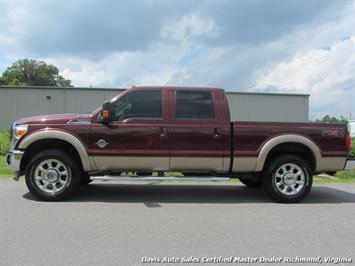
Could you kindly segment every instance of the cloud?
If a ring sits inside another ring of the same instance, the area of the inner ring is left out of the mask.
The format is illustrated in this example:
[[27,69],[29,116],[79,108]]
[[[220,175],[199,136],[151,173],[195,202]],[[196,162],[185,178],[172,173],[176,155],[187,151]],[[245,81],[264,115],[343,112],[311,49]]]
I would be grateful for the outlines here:
[[200,37],[214,38],[218,36],[218,28],[212,19],[202,18],[196,15],[189,14],[172,20],[167,24],[161,28],[160,37],[157,41],[153,43],[144,51],[117,51],[94,61],[70,56],[58,57],[44,57],[40,59],[58,66],[63,69],[62,74],[80,86],[90,86],[88,85],[101,86],[130,86],[134,84],[139,85],[156,85],[167,84],[179,69],[181,69],[181,65],[189,63],[195,57],[200,55],[199,52],[204,45],[204,41]]
[[[311,113],[313,118],[326,112],[346,115],[352,108],[352,104],[347,96],[353,94],[354,81],[350,74],[353,69],[354,63],[351,59],[354,54],[351,36],[355,36],[354,28],[355,22],[355,2],[312,1],[282,2],[278,1],[256,2],[225,1],[221,2],[204,1],[167,3],[147,1],[141,2],[116,2],[76,1],[63,4],[54,2],[12,3],[0,2],[0,72],[19,58],[33,58],[55,64],[66,78],[71,79],[76,86],[121,87],[136,85],[160,85],[164,84],[183,85],[214,86],[222,87],[228,90],[267,90],[311,93]],[[335,106],[332,99],[336,97],[342,99],[342,107]],[[318,91],[322,91],[323,101],[316,100]]]
[[215,23],[213,19],[210,18],[206,19],[202,17],[192,14],[188,15],[184,15],[179,19],[163,26],[161,32],[161,38],[165,39],[179,42],[183,44],[190,41],[194,38],[203,36],[209,38],[216,37],[218,34],[218,28]]
[[[355,95],[355,36],[337,41],[333,43],[326,49],[311,49],[301,53],[296,53],[290,60],[276,64],[276,65],[262,70],[256,77],[255,89],[260,88],[270,88],[274,90],[286,92],[290,92],[311,93],[311,105],[315,107],[313,111],[315,116],[320,116],[324,115],[328,112],[338,115],[345,115],[352,112],[355,115],[355,108],[353,102]],[[349,97],[353,100],[348,101]]]
[[[260,43],[277,38],[288,32],[298,25],[309,21],[325,10],[331,8],[333,4],[307,1],[299,2],[283,3],[278,1],[264,3],[227,1],[220,3],[208,1],[185,2],[121,1],[71,1],[63,3],[38,1],[29,3],[23,2],[1,2],[2,18],[2,30],[0,34],[0,45],[6,48],[8,53],[20,53],[43,57],[65,55],[70,55],[96,59],[111,53],[121,51],[143,51],[166,35],[160,32],[171,34],[177,39],[186,36],[205,37],[210,46],[215,45],[224,45],[237,43]],[[218,38],[208,38],[209,31],[213,31],[218,24],[221,32]]]
[[288,34],[300,25],[305,25],[312,22],[325,13],[335,13],[342,8],[344,3],[336,3],[329,1],[243,1],[223,1],[224,5],[217,1],[207,1],[204,5],[198,12],[202,15],[214,17],[216,24],[220,26],[220,38],[210,41],[215,45],[234,45],[235,43],[247,45],[252,45],[266,43],[282,37]]
[[146,49],[159,38],[162,25],[165,21],[175,16],[183,16],[195,4],[177,3],[162,3],[155,4],[149,1],[142,2],[130,1],[110,1],[106,2],[96,1],[75,1],[63,3],[55,2],[40,2],[27,3],[0,2],[1,7],[4,11],[2,22],[2,30],[0,34],[0,45],[6,48],[9,53],[17,53],[30,54],[37,57],[67,55],[78,56],[92,59],[96,59],[111,53],[119,51],[134,51]]
[[[62,74],[67,78],[71,79],[77,86],[115,87],[128,87],[134,85],[157,85],[166,84],[170,77],[172,72],[176,71],[173,62],[177,62],[177,58],[173,61],[168,60],[170,58],[170,54],[174,54],[174,57],[178,57],[178,51],[173,48],[173,52],[164,46],[147,52],[116,52],[104,57],[98,61],[84,60],[77,58],[70,57],[54,58],[42,58],[42,60],[56,65],[62,70]],[[71,65],[70,68],[65,66]]]

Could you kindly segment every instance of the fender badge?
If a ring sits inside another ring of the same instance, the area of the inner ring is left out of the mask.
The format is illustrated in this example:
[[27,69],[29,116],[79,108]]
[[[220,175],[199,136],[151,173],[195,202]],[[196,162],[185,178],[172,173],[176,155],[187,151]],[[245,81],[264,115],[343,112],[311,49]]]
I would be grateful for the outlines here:
[[101,139],[99,140],[95,143],[98,147],[102,149],[103,148],[104,148],[110,144],[103,139]]

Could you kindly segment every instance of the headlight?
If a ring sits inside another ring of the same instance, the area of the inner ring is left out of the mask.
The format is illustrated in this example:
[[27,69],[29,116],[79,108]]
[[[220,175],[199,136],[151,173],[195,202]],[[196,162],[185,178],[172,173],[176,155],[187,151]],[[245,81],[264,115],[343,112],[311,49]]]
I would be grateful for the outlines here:
[[18,140],[27,133],[28,129],[28,125],[15,125],[13,128],[12,136],[14,141],[17,141]]

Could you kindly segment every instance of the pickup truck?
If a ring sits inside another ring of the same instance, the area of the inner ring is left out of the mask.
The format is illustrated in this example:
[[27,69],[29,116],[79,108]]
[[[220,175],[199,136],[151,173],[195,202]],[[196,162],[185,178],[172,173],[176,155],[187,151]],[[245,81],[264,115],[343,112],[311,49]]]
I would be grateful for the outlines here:
[[[333,124],[255,122],[231,122],[229,107],[224,90],[216,88],[168,87],[138,87],[134,86],[115,97],[90,114],[86,115],[72,114],[49,115],[26,118],[16,121],[12,127],[12,143],[7,158],[8,165],[14,170],[15,180],[24,175],[28,189],[33,195],[41,200],[52,201],[66,199],[82,185],[86,185],[93,180],[202,180],[203,178],[215,180],[238,176],[242,183],[251,188],[263,187],[273,199],[280,202],[291,203],[300,201],[308,194],[312,186],[312,177],[314,173],[335,171],[344,169],[351,144],[348,130],[345,125]],[[180,172],[182,176],[167,177],[167,172]],[[124,172],[136,172],[134,176],[124,176]]]

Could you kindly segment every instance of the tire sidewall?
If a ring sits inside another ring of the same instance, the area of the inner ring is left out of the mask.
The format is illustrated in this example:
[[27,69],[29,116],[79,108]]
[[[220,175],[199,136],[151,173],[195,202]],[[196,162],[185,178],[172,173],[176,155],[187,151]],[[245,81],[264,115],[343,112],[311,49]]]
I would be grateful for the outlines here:
[[[79,168],[76,163],[76,161],[67,154],[63,152],[55,150],[47,150],[49,151],[44,151],[36,155],[30,162],[27,168],[26,173],[25,181],[28,188],[32,194],[40,200],[51,201],[61,200],[65,199],[73,193],[77,188],[81,181],[80,176],[80,172]],[[70,178],[69,182],[65,185],[65,189],[57,193],[52,195],[43,191],[39,188],[35,182],[34,177],[35,170],[38,165],[45,160],[49,159],[54,159],[58,160],[64,164],[67,168],[70,173]]]
[[[279,202],[288,203],[295,203],[300,201],[307,196],[311,189],[313,180],[312,175],[310,168],[305,161],[300,158],[296,156],[290,155],[286,155],[278,158],[273,161],[267,169],[265,179],[264,185],[266,190],[273,199]],[[273,181],[277,170],[280,166],[289,163],[295,164],[303,170],[305,177],[305,184],[301,191],[294,195],[286,195],[280,192],[276,187]]]

